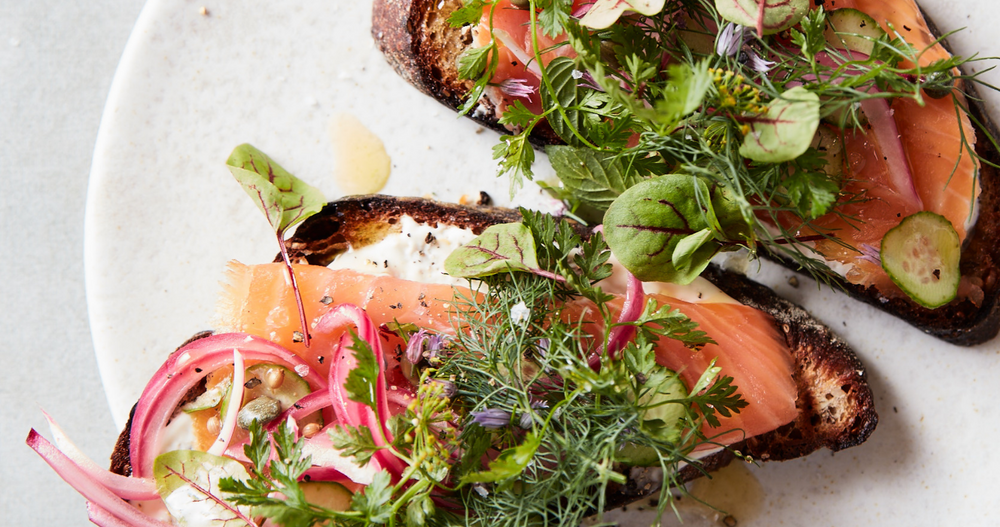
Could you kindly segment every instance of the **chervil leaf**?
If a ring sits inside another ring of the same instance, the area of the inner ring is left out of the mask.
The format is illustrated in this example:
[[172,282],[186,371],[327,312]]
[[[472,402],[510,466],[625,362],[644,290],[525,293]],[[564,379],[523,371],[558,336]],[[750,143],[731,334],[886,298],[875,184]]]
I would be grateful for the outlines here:
[[249,144],[243,144],[234,149],[227,161],[230,171],[266,217],[276,232],[280,233],[318,212],[326,202],[321,192],[292,175],[261,151]]
[[485,0],[467,0],[466,4],[454,11],[448,18],[449,24],[453,27],[461,27],[467,25],[478,23],[482,16],[484,6],[487,4]]
[[523,128],[530,125],[539,119],[539,117],[526,108],[521,100],[515,100],[513,104],[509,105],[500,119],[500,124],[514,126]]
[[353,344],[350,348],[354,353],[355,365],[348,374],[347,379],[344,386],[350,400],[360,403],[375,409],[376,402],[375,391],[379,370],[379,366],[370,345],[355,334],[352,329]]
[[392,507],[389,501],[392,495],[392,488],[390,474],[386,471],[379,471],[374,475],[371,483],[360,493],[355,494],[352,500],[352,509],[363,512],[371,523],[385,523],[392,517]]
[[528,141],[530,129],[527,129],[516,135],[505,135],[500,138],[500,143],[493,147],[493,159],[501,161],[497,176],[507,175],[511,178],[510,191],[511,197],[523,183],[523,178],[532,179],[533,175],[531,168],[535,158],[533,149]]
[[458,60],[459,79],[477,79],[484,74],[489,63],[489,58],[492,52],[495,54],[496,47],[495,43],[491,42],[490,44],[482,47],[471,47],[461,54]]
[[354,462],[360,466],[366,465],[378,449],[374,441],[371,430],[365,426],[353,427],[349,425],[343,424],[329,428],[329,434],[333,447],[341,451],[341,456],[353,458]]

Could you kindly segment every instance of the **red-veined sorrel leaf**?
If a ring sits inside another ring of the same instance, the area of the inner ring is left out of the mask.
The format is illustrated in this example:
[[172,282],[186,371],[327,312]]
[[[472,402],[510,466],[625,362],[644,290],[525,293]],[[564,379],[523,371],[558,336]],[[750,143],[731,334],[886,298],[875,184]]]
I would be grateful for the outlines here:
[[773,34],[793,26],[799,22],[809,9],[809,0],[716,0],[715,4],[720,16],[726,20],[737,24],[756,28],[758,35]]
[[775,163],[792,160],[800,156],[809,148],[818,127],[820,119],[820,104],[818,96],[802,87],[795,87],[785,92],[771,103],[766,114],[750,122],[750,132],[746,135],[739,151],[741,155],[754,161]]

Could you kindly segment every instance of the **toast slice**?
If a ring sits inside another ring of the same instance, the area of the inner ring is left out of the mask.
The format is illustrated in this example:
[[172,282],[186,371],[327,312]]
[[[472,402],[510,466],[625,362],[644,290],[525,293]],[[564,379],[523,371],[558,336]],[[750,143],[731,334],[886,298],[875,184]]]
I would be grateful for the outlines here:
[[[878,420],[865,369],[848,345],[801,308],[777,296],[769,289],[742,276],[711,268],[703,275],[736,300],[770,314],[793,354],[798,395],[798,416],[794,421],[778,429],[733,445],[733,449],[762,461],[785,460],[803,456],[822,448],[836,451],[860,444],[873,432]],[[377,242],[389,233],[401,231],[401,217],[408,216],[419,223],[434,226],[452,225],[468,229],[477,234],[490,225],[520,220],[520,215],[512,210],[493,208],[474,208],[419,199],[373,195],[347,198],[327,204],[321,212],[303,222],[288,243],[291,260],[326,266],[343,251]],[[627,484],[613,488],[609,497],[609,506],[620,506],[657,492],[658,487],[647,483],[663,480],[658,469],[638,468],[622,471],[630,476]],[[730,451],[722,450],[702,460],[701,467],[686,466],[682,475],[686,481],[728,464],[734,457]]]
[[[980,168],[981,195],[979,199],[979,217],[963,248],[961,259],[961,272],[966,281],[982,290],[982,299],[971,295],[936,309],[925,308],[905,297],[888,297],[873,287],[863,287],[834,277],[834,284],[855,298],[879,308],[906,321],[924,332],[954,344],[969,346],[989,341],[1000,332],[1000,245],[994,242],[1000,231],[1000,183],[997,166],[1000,162],[1000,154],[988,136],[1000,137],[986,115],[983,107],[970,85],[968,90],[972,116],[987,129],[976,128],[976,150],[984,160]],[[462,0],[374,0],[372,37],[392,67],[410,84],[452,109],[460,108],[473,83],[459,78],[457,60],[460,54],[473,43],[469,28],[453,28],[447,22],[448,16],[462,5]],[[469,116],[486,127],[505,133],[509,131],[497,121],[493,104],[484,96]],[[537,148],[562,142],[548,127],[536,127],[530,139]],[[771,255],[776,260],[792,269],[801,268],[794,261]],[[933,25],[928,21],[931,30],[938,35]]]

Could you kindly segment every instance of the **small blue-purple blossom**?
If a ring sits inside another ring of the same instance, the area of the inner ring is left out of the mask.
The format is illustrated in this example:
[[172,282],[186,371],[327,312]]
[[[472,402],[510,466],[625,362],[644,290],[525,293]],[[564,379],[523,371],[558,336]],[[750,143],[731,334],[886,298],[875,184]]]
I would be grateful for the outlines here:
[[486,408],[488,409],[472,412],[473,422],[487,429],[498,429],[506,426],[510,424],[511,415],[509,412],[499,409]]
[[443,347],[446,339],[440,335],[429,333],[422,329],[410,337],[405,354],[407,360],[412,364],[418,364],[423,357],[433,360],[437,357],[438,353]]

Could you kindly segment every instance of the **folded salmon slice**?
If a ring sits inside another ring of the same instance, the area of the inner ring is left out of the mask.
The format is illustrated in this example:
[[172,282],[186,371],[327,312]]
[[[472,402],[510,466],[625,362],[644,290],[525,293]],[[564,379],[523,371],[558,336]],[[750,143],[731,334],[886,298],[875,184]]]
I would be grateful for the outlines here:
[[[780,337],[770,316],[746,306],[720,303],[689,303],[661,295],[648,295],[661,303],[678,309],[693,319],[718,343],[693,352],[671,339],[662,339],[657,353],[658,363],[680,373],[686,384],[691,387],[714,358],[723,375],[732,376],[739,391],[750,404],[740,414],[720,419],[723,427],[705,431],[709,435],[739,429],[720,438],[722,442],[731,443],[772,430],[795,419],[797,391],[792,375],[794,365],[784,340]],[[333,270],[325,267],[297,265],[295,270],[308,320],[315,321],[338,303],[352,303],[364,308],[376,325],[396,321],[442,332],[452,332],[456,291],[468,295],[468,290],[445,285],[424,284],[387,276],[371,276],[348,270]],[[274,341],[299,355],[324,376],[329,369],[333,349],[340,335],[312,334],[313,342],[309,349],[295,339],[293,333],[299,330],[294,295],[286,280],[286,270],[282,264],[245,265],[234,262],[228,267],[226,284],[217,309],[218,329],[224,331],[241,331]],[[611,302],[613,310],[620,309],[621,299]]]

